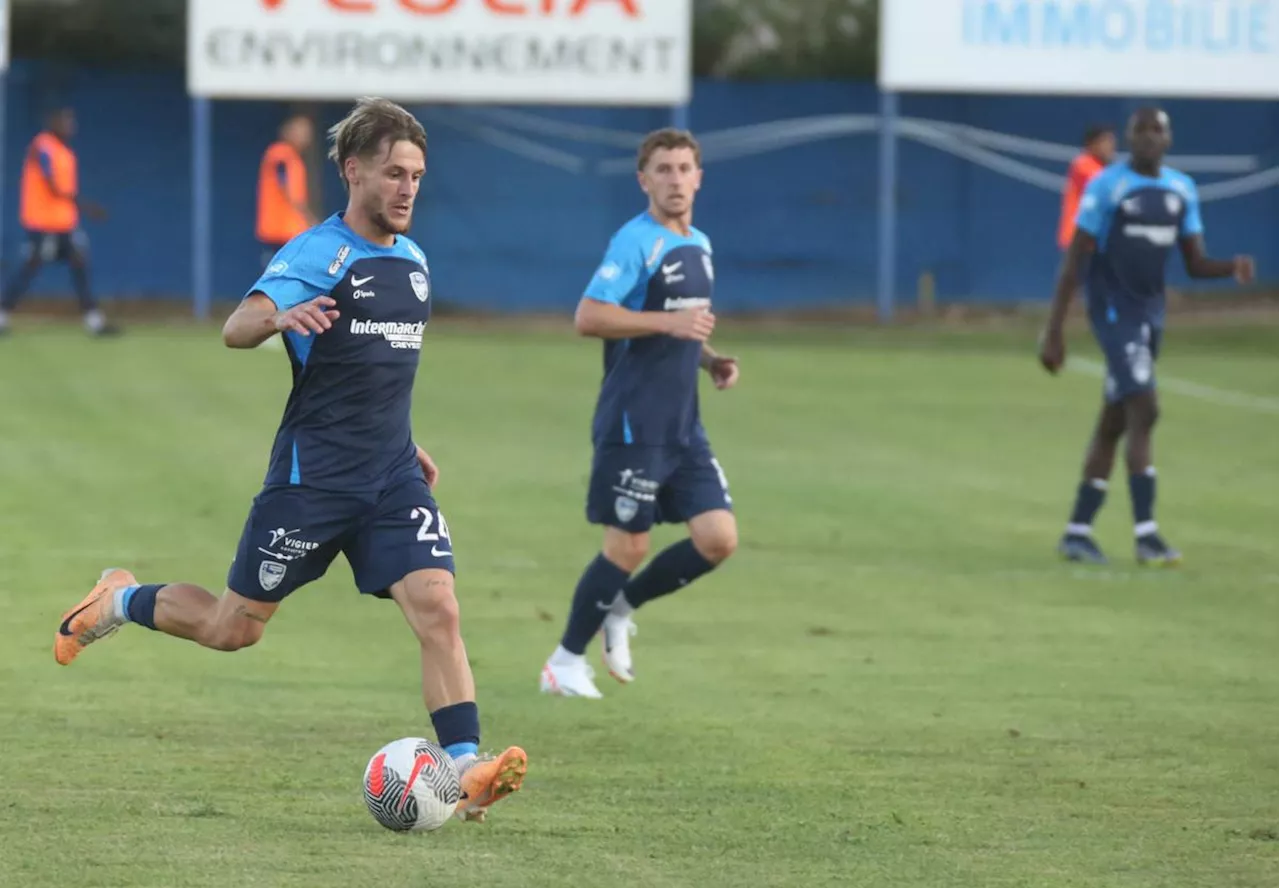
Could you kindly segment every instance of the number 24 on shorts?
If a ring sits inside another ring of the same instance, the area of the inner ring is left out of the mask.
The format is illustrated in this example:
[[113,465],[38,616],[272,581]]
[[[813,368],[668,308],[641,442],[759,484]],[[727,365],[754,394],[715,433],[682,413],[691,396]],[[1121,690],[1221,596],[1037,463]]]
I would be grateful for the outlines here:
[[[432,555],[438,557],[451,554],[452,542],[447,523],[441,511],[423,507],[415,507],[410,514],[410,519],[422,522],[417,534],[417,541],[432,543]],[[439,544],[442,539],[445,544],[442,548]]]

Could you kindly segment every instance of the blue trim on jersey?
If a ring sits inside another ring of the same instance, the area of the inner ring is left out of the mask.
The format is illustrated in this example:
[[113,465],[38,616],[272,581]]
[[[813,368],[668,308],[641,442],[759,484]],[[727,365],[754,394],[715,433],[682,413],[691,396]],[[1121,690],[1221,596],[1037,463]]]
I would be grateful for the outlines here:
[[290,476],[290,484],[297,485],[301,483],[297,443],[295,439],[292,445],[292,458]]
[[1076,220],[1076,228],[1093,236],[1097,241],[1096,252],[1105,252],[1116,208],[1132,193],[1146,189],[1161,189],[1176,193],[1185,203],[1178,236],[1185,238],[1203,234],[1204,228],[1201,217],[1198,194],[1194,180],[1185,174],[1169,167],[1162,167],[1159,176],[1152,177],[1136,172],[1128,163],[1119,162],[1106,167],[1091,180],[1082,197]]
[[624,443],[628,444],[628,445],[633,443],[633,435],[630,424],[628,415],[625,411],[623,414],[623,427]]
[[633,310],[640,310],[644,304],[649,280],[658,269],[665,255],[675,248],[692,245],[712,253],[710,241],[704,233],[691,227],[689,236],[678,234],[663,226],[646,210],[623,225],[611,240],[602,263],[585,289],[585,296],[597,301],[618,305]]

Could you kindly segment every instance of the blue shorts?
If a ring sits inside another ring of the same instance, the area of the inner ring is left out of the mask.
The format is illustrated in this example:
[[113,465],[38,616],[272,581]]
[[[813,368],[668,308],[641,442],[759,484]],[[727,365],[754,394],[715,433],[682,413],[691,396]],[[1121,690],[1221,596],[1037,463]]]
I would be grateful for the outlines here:
[[1105,357],[1107,374],[1104,386],[1104,396],[1108,403],[1120,402],[1133,395],[1156,389],[1155,364],[1159,351],[1162,329],[1146,323],[1102,323],[1093,324],[1093,331]]
[[618,528],[631,533],[646,532],[656,523],[683,523],[705,512],[733,508],[727,478],[707,443],[702,441],[685,446],[652,446],[609,444],[598,446],[594,456],[587,500],[587,517],[589,522]]
[[450,533],[424,478],[413,478],[398,483],[375,495],[337,493],[290,485],[268,485],[254,498],[227,581],[228,588],[247,598],[264,602],[279,602],[301,586],[321,578],[339,552],[345,554],[360,593],[389,598],[389,587],[414,571],[431,568],[455,572]]

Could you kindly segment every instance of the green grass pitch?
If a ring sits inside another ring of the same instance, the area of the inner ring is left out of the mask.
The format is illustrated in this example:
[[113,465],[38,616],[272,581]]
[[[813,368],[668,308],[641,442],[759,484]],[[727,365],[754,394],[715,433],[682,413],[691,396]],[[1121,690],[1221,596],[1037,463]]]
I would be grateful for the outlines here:
[[[433,835],[391,835],[364,811],[359,776],[375,749],[398,736],[432,734],[419,695],[416,645],[394,606],[356,595],[345,562],[286,602],[259,646],[228,656],[130,627],[61,669],[50,653],[56,623],[106,565],[128,565],[146,582],[189,580],[220,589],[288,391],[282,351],[229,352],[211,327],[136,327],[121,341],[89,341],[75,328],[28,325],[0,344],[0,886],[321,887],[335,886],[654,886],[903,886],[1115,888],[1274,886],[1277,880],[1277,356],[1275,327],[1169,331],[1159,371],[1168,378],[1157,441],[1158,519],[1188,560],[1180,570],[1142,571],[1132,564],[1126,483],[1118,469],[1098,530],[1113,566],[1075,569],[1053,559],[1102,383],[1083,372],[1050,379],[1036,365],[1033,330],[764,332],[723,322],[716,344],[744,362],[739,390],[703,393],[704,416],[735,495],[743,544],[725,568],[640,614],[636,684],[624,688],[601,676],[603,702],[550,699],[537,694],[538,669],[559,635],[572,587],[599,540],[583,518],[589,420],[600,369],[599,347],[566,334],[441,322],[429,328],[415,395],[415,431],[444,471],[438,493],[459,553],[459,593],[488,746],[521,743],[532,756],[527,785],[480,827],[452,823]],[[1077,338],[1074,354],[1097,360],[1096,348]]]

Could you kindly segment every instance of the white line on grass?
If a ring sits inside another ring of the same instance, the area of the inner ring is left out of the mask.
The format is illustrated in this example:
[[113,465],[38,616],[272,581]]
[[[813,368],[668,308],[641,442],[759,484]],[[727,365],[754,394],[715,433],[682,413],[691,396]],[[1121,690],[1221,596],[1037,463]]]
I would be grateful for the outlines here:
[[[1236,407],[1259,412],[1276,413],[1278,409],[1277,400],[1213,387],[1189,381],[1173,378],[1159,373],[1157,380],[1160,389],[1223,406]],[[1071,371],[1099,378],[1105,377],[1106,369],[1103,363],[1088,359],[1070,358],[1067,363],[1066,368]]]

